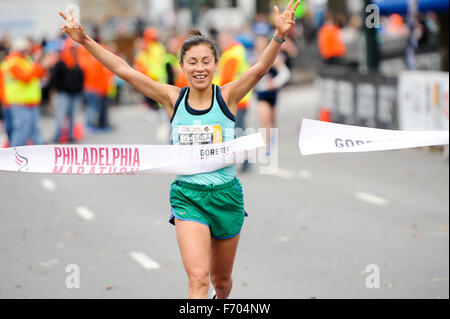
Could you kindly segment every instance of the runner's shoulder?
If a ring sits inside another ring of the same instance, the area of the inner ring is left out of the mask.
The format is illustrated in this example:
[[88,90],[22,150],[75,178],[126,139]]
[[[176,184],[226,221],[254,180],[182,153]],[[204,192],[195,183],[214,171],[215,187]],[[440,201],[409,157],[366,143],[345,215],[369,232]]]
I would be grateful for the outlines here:
[[181,93],[182,89],[175,86],[166,84],[167,85],[164,85],[167,90],[168,101],[168,105],[164,105],[166,108],[173,112],[173,111]]

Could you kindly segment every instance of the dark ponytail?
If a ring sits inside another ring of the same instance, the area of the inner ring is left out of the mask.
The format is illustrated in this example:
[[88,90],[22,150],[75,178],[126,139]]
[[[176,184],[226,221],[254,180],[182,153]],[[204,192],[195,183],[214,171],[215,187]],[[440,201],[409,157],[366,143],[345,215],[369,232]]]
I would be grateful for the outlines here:
[[184,56],[188,50],[189,50],[193,47],[200,45],[207,45],[212,51],[216,61],[216,63],[219,59],[219,55],[217,47],[215,43],[211,39],[206,36],[205,36],[198,30],[190,30],[187,35],[187,39],[183,44],[181,49],[180,60],[183,63]]

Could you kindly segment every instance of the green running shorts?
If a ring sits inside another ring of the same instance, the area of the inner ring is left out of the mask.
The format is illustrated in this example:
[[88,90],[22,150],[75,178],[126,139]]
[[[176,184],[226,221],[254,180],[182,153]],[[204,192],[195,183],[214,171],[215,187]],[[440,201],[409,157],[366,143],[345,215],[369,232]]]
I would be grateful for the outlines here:
[[172,210],[172,214],[169,220],[171,224],[175,225],[175,218],[184,221],[191,221],[203,224],[210,228],[211,236],[216,239],[229,239],[238,235],[241,231],[246,213],[244,209],[242,186],[239,179],[235,178],[230,182],[219,185],[199,185],[178,181],[172,183],[170,191],[170,202]]

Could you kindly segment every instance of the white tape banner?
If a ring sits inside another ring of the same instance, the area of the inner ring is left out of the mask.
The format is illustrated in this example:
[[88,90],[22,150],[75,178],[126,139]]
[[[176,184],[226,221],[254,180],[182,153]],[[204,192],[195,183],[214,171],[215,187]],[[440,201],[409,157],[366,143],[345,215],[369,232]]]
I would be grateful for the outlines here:
[[148,174],[166,174],[189,175],[211,172],[244,160],[250,151],[255,151],[265,145],[263,136],[259,133],[246,136],[220,144],[197,145],[191,146],[172,145],[156,146],[140,146],[126,145],[118,146],[110,145],[106,146],[98,145],[62,145],[30,146],[0,149],[0,171],[58,174],[89,175],[110,175],[129,174],[133,175]]
[[308,155],[328,153],[341,153],[364,152],[401,149],[449,144],[449,131],[396,131],[353,126],[325,122],[307,119],[303,119],[300,133],[299,144],[301,155]]

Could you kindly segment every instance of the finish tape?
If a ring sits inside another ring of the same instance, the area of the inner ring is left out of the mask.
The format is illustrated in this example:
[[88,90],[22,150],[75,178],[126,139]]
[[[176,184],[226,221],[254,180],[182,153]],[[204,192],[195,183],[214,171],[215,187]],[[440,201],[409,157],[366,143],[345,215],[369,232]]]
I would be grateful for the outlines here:
[[150,174],[166,174],[189,175],[211,172],[242,161],[247,158],[249,152],[265,146],[264,140],[261,134],[257,133],[219,144],[197,145],[190,146],[178,145],[147,146],[119,145],[57,145],[29,146],[0,149],[0,171],[55,174],[92,175],[110,175],[129,174],[133,175]]
[[303,119],[299,139],[299,147],[302,155],[308,155],[328,153],[342,153],[365,152],[401,149],[449,144],[449,131],[399,131],[378,129],[338,124],[307,119]]

